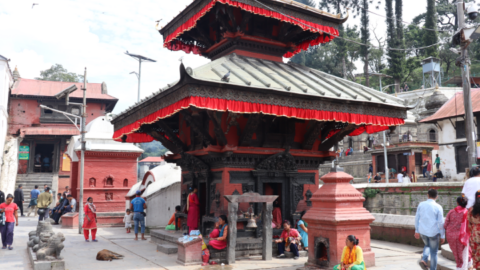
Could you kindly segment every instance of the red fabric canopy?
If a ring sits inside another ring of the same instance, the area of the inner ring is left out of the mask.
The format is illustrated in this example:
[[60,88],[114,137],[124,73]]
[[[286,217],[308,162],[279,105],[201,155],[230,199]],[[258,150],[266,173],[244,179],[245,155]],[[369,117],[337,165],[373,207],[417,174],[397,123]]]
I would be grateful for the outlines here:
[[[355,124],[361,126],[348,135],[356,136],[361,134],[366,131],[368,133],[375,133],[380,131],[387,130],[389,126],[404,125],[404,119],[398,118],[340,112],[296,108],[278,105],[272,105],[230,100],[215,98],[191,96],[183,99],[177,102],[159,110],[133,123],[121,128],[115,132],[113,138],[117,141],[122,141],[122,136],[127,135],[126,142],[135,143],[151,142],[155,139],[146,134],[134,132],[140,129],[141,124],[150,124],[155,122],[159,119],[164,119],[182,110],[190,107],[194,107],[218,111],[229,111],[237,113],[250,113],[255,114],[262,113],[262,114],[309,120],[327,121],[331,121]],[[329,135],[331,137],[334,133]]]
[[328,42],[340,34],[338,30],[332,27],[321,25],[291,16],[287,16],[270,10],[256,7],[242,3],[230,0],[213,0],[209,3],[197,13],[190,18],[183,24],[165,38],[164,47],[174,51],[178,51],[181,50],[187,53],[193,52],[195,54],[201,54],[201,48],[197,46],[185,44],[177,39],[181,34],[194,28],[199,20],[214,7],[217,2],[239,8],[245,11],[267,17],[273,18],[296,25],[305,30],[315,33],[326,33],[330,35],[329,37],[324,37],[324,35],[320,35],[317,39],[309,41],[305,41],[296,46],[295,52],[289,52],[284,55],[284,57],[289,58],[302,51],[307,49],[310,46],[314,46],[319,44]]

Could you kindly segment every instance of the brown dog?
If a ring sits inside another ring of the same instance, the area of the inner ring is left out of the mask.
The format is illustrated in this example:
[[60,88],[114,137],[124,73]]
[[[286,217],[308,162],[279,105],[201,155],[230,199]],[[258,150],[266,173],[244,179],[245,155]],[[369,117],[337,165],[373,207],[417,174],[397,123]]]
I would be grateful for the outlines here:
[[104,249],[97,253],[97,255],[96,259],[102,261],[111,261],[114,259],[122,259],[124,256],[114,252]]

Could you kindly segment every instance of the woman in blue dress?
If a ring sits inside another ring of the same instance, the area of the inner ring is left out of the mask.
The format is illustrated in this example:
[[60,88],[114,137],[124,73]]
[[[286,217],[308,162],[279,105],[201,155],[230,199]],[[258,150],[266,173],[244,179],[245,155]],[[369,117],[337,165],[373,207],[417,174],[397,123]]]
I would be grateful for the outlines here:
[[304,250],[308,250],[308,227],[307,229],[308,224],[302,220],[304,215],[305,215],[306,211],[305,210],[301,212],[301,214],[300,219],[297,224],[298,230],[302,239],[301,240],[302,246],[303,244]]

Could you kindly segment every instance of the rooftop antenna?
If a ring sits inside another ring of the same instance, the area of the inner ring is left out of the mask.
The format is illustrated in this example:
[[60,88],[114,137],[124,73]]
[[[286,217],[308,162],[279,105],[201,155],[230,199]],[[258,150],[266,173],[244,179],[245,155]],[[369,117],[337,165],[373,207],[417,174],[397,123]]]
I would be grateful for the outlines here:
[[[141,55],[133,54],[132,54],[127,51],[126,50],[125,54],[130,56],[139,62],[139,70],[138,75],[135,71],[136,76],[137,74],[138,82],[138,93],[137,102],[141,101],[140,100],[140,91],[141,73],[141,66],[142,62],[157,62],[154,60]],[[129,73],[132,74],[133,72]]]

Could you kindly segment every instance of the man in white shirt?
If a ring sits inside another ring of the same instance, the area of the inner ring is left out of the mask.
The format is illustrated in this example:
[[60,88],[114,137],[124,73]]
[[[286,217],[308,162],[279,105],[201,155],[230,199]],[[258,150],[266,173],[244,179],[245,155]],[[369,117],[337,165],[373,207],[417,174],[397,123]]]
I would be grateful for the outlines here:
[[401,172],[397,174],[398,183],[403,183],[403,175]]
[[474,205],[475,201],[475,194],[479,189],[480,191],[480,168],[478,167],[473,167],[470,171],[470,173],[472,177],[467,180],[464,185],[462,190],[462,194],[466,196],[468,200],[466,208],[468,209],[472,207]]

